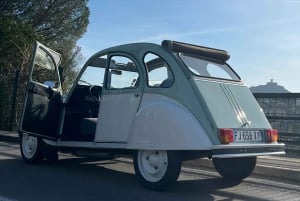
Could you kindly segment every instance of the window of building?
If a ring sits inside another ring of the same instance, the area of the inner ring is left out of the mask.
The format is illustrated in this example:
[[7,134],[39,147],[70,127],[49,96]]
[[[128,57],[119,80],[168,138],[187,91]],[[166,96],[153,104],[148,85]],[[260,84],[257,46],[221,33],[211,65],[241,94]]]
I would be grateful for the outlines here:
[[287,115],[288,117],[288,100],[290,99],[286,98],[283,98],[282,111],[282,116],[286,117]]
[[298,115],[300,115],[300,98],[296,98],[296,108],[294,109],[296,109],[295,113]]
[[288,105],[288,114],[291,115],[295,115],[296,113],[296,98],[289,98]]
[[300,120],[296,120],[295,122],[294,133],[296,133],[300,134]]
[[287,129],[288,133],[293,133],[295,129],[294,128],[295,124],[294,120],[288,120],[288,131]]
[[280,127],[276,128],[277,129],[282,132],[286,132],[288,129],[288,120],[280,120]]
[[274,115],[276,111],[276,102],[275,98],[270,98],[269,105],[269,112],[268,110],[269,115],[275,116]]

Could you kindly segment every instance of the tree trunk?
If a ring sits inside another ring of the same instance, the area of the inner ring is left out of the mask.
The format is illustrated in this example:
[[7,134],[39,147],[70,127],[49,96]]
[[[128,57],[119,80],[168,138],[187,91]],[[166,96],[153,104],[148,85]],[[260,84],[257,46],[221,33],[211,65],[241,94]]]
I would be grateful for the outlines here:
[[17,92],[18,88],[19,76],[20,70],[16,70],[15,73],[15,77],[14,81],[12,97],[11,110],[9,124],[9,131],[13,131],[14,129],[14,122],[16,111],[16,104]]

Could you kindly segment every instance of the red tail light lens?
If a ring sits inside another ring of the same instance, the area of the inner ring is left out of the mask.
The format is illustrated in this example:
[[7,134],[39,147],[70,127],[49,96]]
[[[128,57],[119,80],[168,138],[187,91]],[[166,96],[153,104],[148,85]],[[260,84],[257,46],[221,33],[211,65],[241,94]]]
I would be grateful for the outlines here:
[[267,129],[266,132],[267,138],[267,142],[277,142],[278,140],[278,130],[274,129]]
[[220,131],[219,132],[222,145],[223,144],[227,144],[231,142],[233,142],[233,129],[223,128],[218,130]]

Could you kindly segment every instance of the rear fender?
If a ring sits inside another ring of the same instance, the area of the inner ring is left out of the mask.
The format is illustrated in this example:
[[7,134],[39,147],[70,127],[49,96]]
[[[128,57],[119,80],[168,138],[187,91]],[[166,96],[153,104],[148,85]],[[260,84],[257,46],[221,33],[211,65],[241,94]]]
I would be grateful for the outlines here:
[[128,140],[128,149],[138,149],[173,150],[208,150],[212,145],[212,143],[203,127],[197,119],[181,104],[172,99],[165,96],[154,94],[144,94],[141,104],[134,120]]

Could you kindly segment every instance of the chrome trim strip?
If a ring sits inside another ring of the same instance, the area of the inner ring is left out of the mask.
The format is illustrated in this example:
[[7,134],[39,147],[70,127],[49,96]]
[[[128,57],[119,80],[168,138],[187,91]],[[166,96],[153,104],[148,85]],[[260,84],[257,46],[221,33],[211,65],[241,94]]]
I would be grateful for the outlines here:
[[239,114],[243,121],[242,127],[245,127],[247,124],[249,128],[251,122],[248,120],[246,115],[244,111],[238,102],[231,89],[226,85],[226,87],[228,90],[228,92],[232,98],[239,112]]
[[236,103],[236,102],[229,91],[229,87],[228,89],[225,84],[222,84],[220,85],[229,103],[234,111],[234,114],[235,112],[237,118],[241,125],[243,125],[245,123],[243,118],[242,117],[241,113]]
[[222,149],[237,148],[262,148],[266,147],[264,148],[277,147],[284,147],[285,145],[284,143],[270,144],[264,144],[266,143],[260,144],[243,144],[239,143],[241,144],[233,144],[221,145],[217,145],[210,147],[210,150],[218,149]]
[[55,144],[55,146],[60,147],[68,147],[85,148],[89,148],[93,149],[102,148],[121,149],[127,148],[127,144],[123,143],[101,143],[89,142],[71,141],[57,141]]
[[284,155],[285,153],[285,151],[281,151],[279,152],[273,152],[259,153],[255,153],[239,154],[220,154],[212,155],[212,158],[228,158],[243,157],[259,156],[274,155]]

